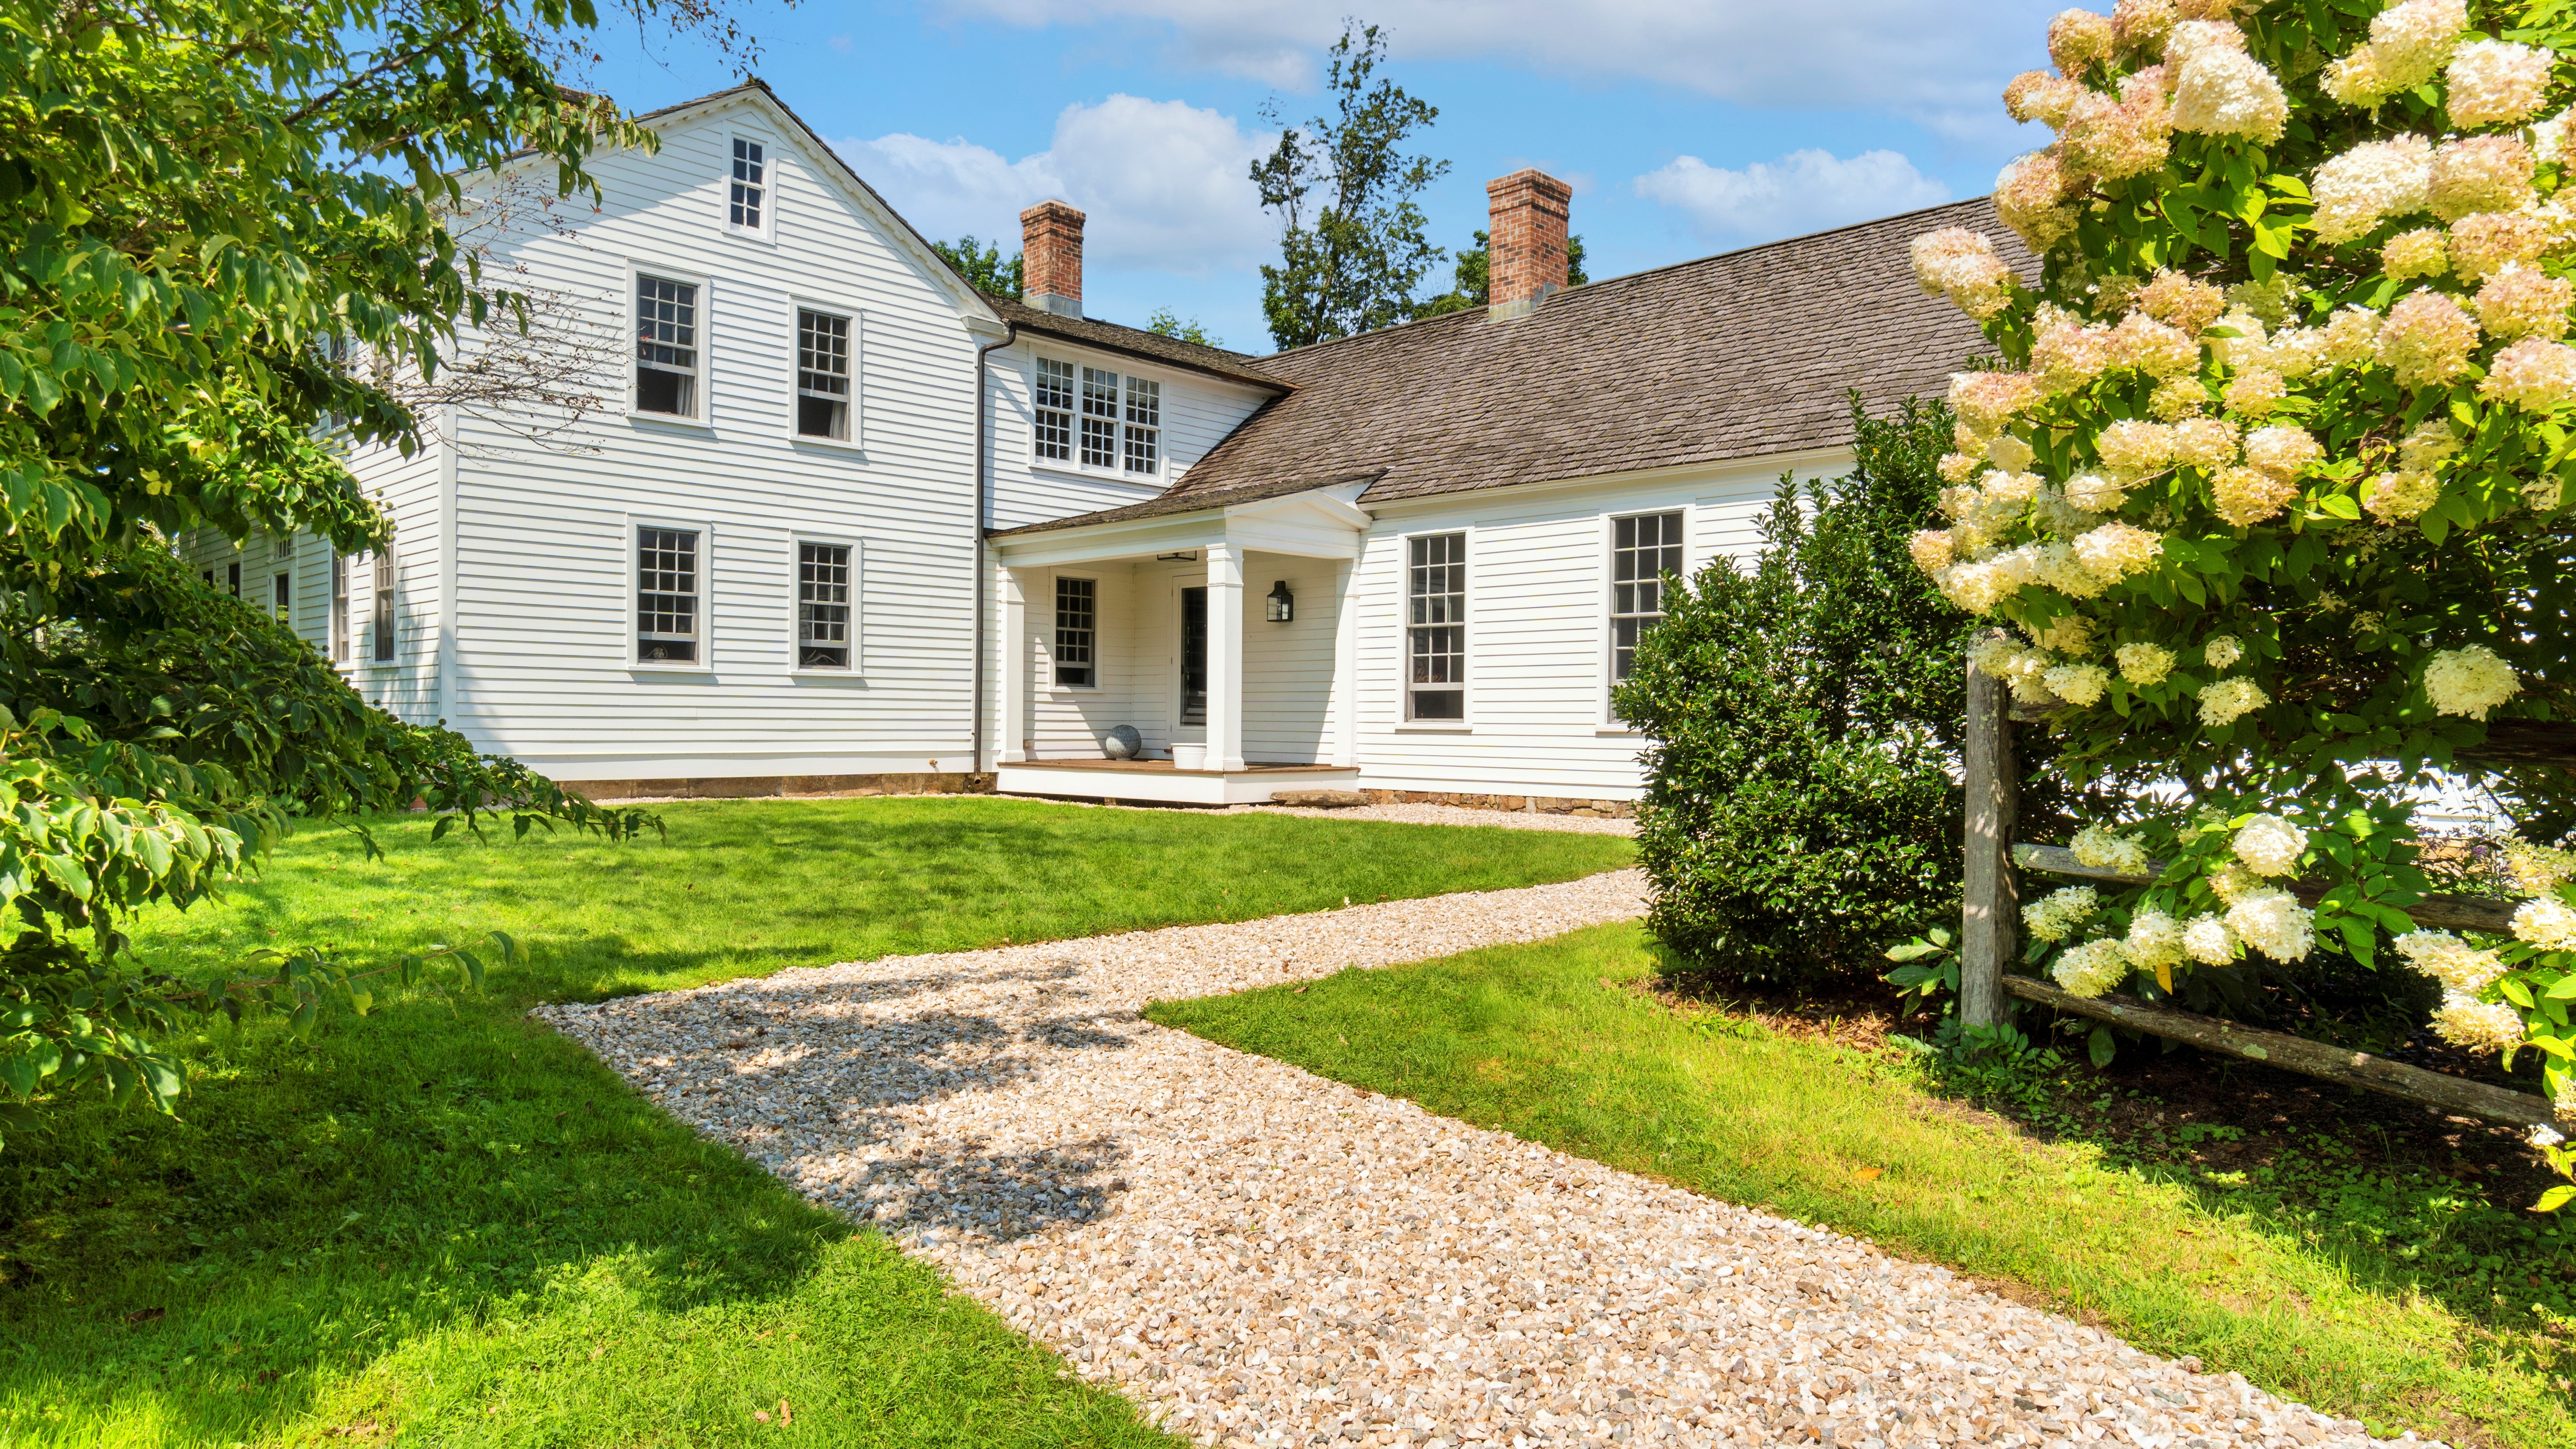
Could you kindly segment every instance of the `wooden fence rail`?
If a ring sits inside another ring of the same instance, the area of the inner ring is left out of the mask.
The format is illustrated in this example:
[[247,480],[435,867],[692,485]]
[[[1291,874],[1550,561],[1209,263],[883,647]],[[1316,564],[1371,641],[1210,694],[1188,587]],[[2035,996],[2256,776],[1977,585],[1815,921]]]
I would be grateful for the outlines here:
[[[2086,999],[2008,969],[2018,961],[2019,903],[2014,866],[2126,885],[2147,884],[2154,875],[2128,875],[2083,865],[2065,848],[2013,842],[2018,773],[2010,731],[2015,714],[2004,682],[1969,667],[1965,757],[1966,831],[1959,1009],[1963,1024],[1996,1025],[2008,1020],[2008,995],[2080,1016],[2459,1113],[2522,1126],[2553,1122],[2554,1110],[2546,1098],[2393,1062],[2370,1054],[2115,995]],[[2513,903],[2472,897],[2434,896],[2406,910],[2420,926],[2507,932]],[[2314,901],[2326,889],[2322,882],[2299,882],[2292,887],[2304,901]]]

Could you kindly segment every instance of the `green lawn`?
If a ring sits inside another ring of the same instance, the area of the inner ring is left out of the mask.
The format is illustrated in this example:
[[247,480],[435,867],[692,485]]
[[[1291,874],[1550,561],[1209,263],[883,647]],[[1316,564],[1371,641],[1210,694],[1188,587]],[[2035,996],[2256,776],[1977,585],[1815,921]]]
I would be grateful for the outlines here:
[[1602,837],[1250,816],[1213,817],[954,798],[668,806],[671,839],[618,845],[565,837],[431,844],[419,819],[379,823],[390,860],[368,863],[349,836],[325,830],[290,841],[261,882],[217,907],[153,916],[136,933],[145,958],[185,972],[215,971],[255,944],[335,941],[360,958],[499,927],[524,939],[532,964],[494,973],[486,997],[393,992],[365,1019],[341,1015],[305,1046],[267,1025],[197,1035],[198,1083],[179,1122],[82,1105],[50,1132],[15,1135],[0,1152],[0,1444],[494,1444],[1165,1445],[1118,1397],[1066,1379],[1051,1358],[910,1261],[650,1108],[585,1054],[523,1017],[529,1004],[680,986],[895,952],[954,949],[1561,880],[1628,863],[1628,842]]
[[2153,1351],[2185,1355],[2389,1433],[2416,1427],[2460,1443],[2559,1449],[2576,1442],[2576,1403],[2563,1376],[2576,1369],[2567,1341],[2483,1319],[2414,1284],[2408,1263],[2297,1219],[2246,1211],[2175,1176],[2117,1169],[2083,1146],[2039,1144],[2003,1123],[1932,1096],[1904,1062],[1778,1036],[1739,1016],[1675,1012],[1627,988],[1656,966],[1641,927],[1619,925],[1397,969],[1346,971],[1319,983],[1153,1007],[1153,1020],[1572,1153],[1873,1239],[1890,1249],[2016,1286],[2016,1295],[2083,1315]]

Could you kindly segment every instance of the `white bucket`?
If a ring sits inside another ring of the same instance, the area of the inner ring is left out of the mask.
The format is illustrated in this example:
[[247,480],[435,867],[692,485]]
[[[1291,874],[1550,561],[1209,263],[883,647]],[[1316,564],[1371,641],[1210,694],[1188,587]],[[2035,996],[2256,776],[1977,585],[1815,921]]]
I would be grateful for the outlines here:
[[1196,771],[1206,768],[1207,746],[1202,743],[1176,743],[1171,746],[1172,760],[1177,770]]

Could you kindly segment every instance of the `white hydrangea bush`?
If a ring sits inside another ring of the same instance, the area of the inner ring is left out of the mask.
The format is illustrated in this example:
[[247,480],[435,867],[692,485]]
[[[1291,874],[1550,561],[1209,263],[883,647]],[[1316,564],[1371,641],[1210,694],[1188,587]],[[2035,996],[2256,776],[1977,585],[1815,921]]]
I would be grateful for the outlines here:
[[[2111,15],[2067,10],[2047,30],[2053,69],[2015,77],[2002,98],[2014,119],[2048,127],[2052,143],[2009,164],[1995,183],[1998,218],[2019,241],[1950,226],[1913,242],[1918,280],[1977,320],[2001,362],[1952,378],[1955,449],[1942,463],[1941,520],[1912,539],[1912,561],[1952,605],[1999,625],[1974,660],[2025,705],[2051,708],[2061,767],[2080,779],[2121,770],[2240,783],[2222,828],[2195,817],[2153,826],[2142,842],[2176,863],[2157,884],[2042,913],[2057,940],[2032,935],[2066,989],[2091,992],[2245,960],[2296,961],[2323,939],[2362,958],[2417,932],[2397,908],[2421,888],[2398,799],[2436,770],[2463,763],[2499,724],[2569,719],[2576,673],[2554,595],[2560,562],[2576,567],[2567,483],[2576,476],[2575,204],[2564,150],[2576,80],[2576,25],[2564,0],[2316,5],[2279,0],[2121,0]],[[2576,1055],[2561,987],[2576,950],[2491,942],[2507,969],[2453,1000],[2444,1019],[2462,1043],[2545,1051],[2560,1091]],[[2296,882],[2320,878],[2333,888],[2304,906]]]

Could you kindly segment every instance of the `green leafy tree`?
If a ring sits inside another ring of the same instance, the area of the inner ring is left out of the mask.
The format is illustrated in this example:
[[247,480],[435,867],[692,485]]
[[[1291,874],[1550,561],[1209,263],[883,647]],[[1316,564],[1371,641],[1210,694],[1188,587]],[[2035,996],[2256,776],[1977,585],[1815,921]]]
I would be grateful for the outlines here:
[[1146,330],[1154,334],[1203,346],[1222,349],[1223,340],[1209,333],[1195,316],[1185,320],[1167,308],[1161,308],[1154,312],[1148,322]]
[[[1283,350],[1390,326],[1415,315],[1414,292],[1443,252],[1429,241],[1418,197],[1449,168],[1449,162],[1403,151],[1410,138],[1434,124],[1438,110],[1376,74],[1387,53],[1383,29],[1352,22],[1329,53],[1326,78],[1336,113],[1314,118],[1303,128],[1283,126],[1274,153],[1253,164],[1250,172],[1265,208],[1279,215],[1283,226],[1281,263],[1263,266],[1265,312],[1274,343]],[[1264,120],[1280,125],[1275,101],[1263,109]]]
[[[189,1013],[277,1006],[307,1031],[328,996],[365,1010],[376,976],[417,977],[422,962],[347,963],[311,949],[257,961],[255,978],[203,985],[152,974],[132,958],[120,922],[154,901],[186,906],[246,872],[294,822],[425,804],[478,832],[488,816],[622,834],[640,820],[603,811],[446,730],[411,726],[368,706],[290,631],[233,600],[215,598],[176,563],[167,541],[191,527],[286,536],[310,530],[346,551],[382,546],[390,530],[341,461],[354,445],[415,446],[418,426],[387,374],[434,378],[462,323],[508,329],[521,299],[481,285],[449,226],[469,176],[521,151],[553,159],[560,191],[595,190],[582,167],[596,145],[650,147],[654,139],[608,103],[557,83],[595,17],[586,0],[366,0],[314,9],[270,0],[186,0],[147,8],[10,4],[0,12],[7,97],[0,111],[0,524],[0,897],[19,933],[0,953],[0,1107],[21,1113],[89,1084],[169,1110],[185,1082],[156,1042]],[[634,13],[738,43],[729,17],[694,0],[640,0]]]
[[1013,299],[1019,298],[1024,288],[1024,258],[1019,252],[1003,258],[998,243],[986,244],[969,233],[952,242],[933,241],[932,246],[961,276],[982,292]]
[[[1884,420],[1865,417],[1854,400],[1857,463],[1845,477],[1801,485],[1787,480],[1763,526],[1764,550],[1749,570],[1720,555],[1692,580],[1667,579],[1664,619],[1642,637],[1631,674],[1615,693],[1619,714],[1651,738],[1639,851],[1655,890],[1648,927],[1694,966],[1730,981],[1798,987],[1877,974],[1885,946],[1957,906],[1962,805],[1954,779],[1964,710],[1962,652],[1971,624],[1949,609],[1911,566],[1906,541],[1934,511],[1952,421],[1940,404],[1907,404]],[[2024,809],[2044,823],[2063,810],[2063,786],[2034,771]]]
[[[1474,247],[1457,253],[1453,289],[1430,300],[1419,308],[1417,315],[1425,317],[1490,305],[1489,264],[1490,239],[1487,231],[1480,229],[1474,232]],[[1585,245],[1579,234],[1568,238],[1568,286],[1585,285],[1589,279],[1585,269]]]

